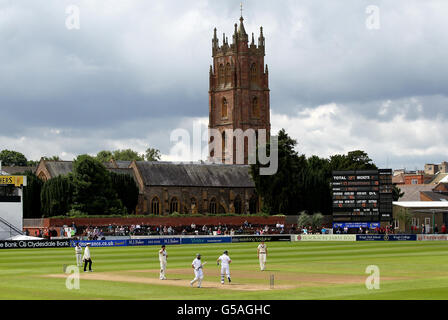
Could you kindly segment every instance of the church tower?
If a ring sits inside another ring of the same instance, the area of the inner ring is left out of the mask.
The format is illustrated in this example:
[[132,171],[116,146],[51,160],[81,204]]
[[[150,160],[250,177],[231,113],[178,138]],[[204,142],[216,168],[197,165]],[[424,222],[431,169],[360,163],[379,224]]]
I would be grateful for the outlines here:
[[[257,133],[259,129],[265,129],[268,141],[270,136],[270,105],[268,77],[268,66],[264,64],[265,48],[265,40],[261,26],[257,44],[256,45],[253,32],[249,44],[249,37],[245,30],[243,22],[244,20],[241,13],[239,25],[235,23],[231,44],[224,33],[222,39],[222,45],[219,44],[216,27],[212,41],[212,49],[213,65],[210,65],[209,92],[209,128],[219,130],[223,137],[223,163],[227,154],[225,147],[225,138],[223,134],[225,129],[240,130],[254,129]],[[244,163],[248,164],[247,147],[247,139],[244,145]],[[209,150],[211,157],[215,156],[213,150]],[[234,154],[232,163],[236,163]],[[235,152],[235,143],[233,147]]]

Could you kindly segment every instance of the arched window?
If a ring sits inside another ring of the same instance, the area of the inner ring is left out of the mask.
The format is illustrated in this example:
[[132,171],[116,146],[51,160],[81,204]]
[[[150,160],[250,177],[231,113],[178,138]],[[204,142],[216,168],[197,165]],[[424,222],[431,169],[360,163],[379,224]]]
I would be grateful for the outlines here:
[[219,80],[219,84],[222,84],[223,86],[225,79],[224,67],[221,63],[219,66],[218,74]]
[[241,198],[238,196],[237,196],[234,201],[234,203],[235,213],[240,214],[242,213],[242,205]]
[[222,118],[227,118],[228,116],[228,104],[226,98],[223,98],[222,101],[222,107],[221,112]]
[[252,113],[253,117],[258,118],[260,117],[260,110],[259,103],[257,97],[254,97],[252,101]]
[[256,65],[257,64],[253,63],[250,68],[250,82],[253,83],[257,83],[257,70]]
[[154,197],[151,202],[151,213],[154,214],[158,214],[156,215],[160,214],[159,199],[158,197]]
[[209,205],[209,213],[214,214],[216,214],[217,206],[216,199],[214,198],[212,198]]
[[228,62],[225,68],[225,83],[227,84],[231,84],[231,67],[229,63]]
[[178,210],[179,206],[178,201],[176,197],[174,197],[171,199],[170,206],[170,213],[179,212]]

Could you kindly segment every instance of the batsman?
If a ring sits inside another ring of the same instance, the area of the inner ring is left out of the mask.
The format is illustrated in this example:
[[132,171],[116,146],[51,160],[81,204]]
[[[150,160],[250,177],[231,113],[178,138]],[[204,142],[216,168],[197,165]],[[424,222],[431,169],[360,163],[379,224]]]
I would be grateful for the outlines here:
[[232,261],[229,256],[227,250],[225,250],[221,256],[217,259],[217,262],[218,266],[221,262],[221,284],[224,284],[224,277],[226,274],[229,283],[231,282],[230,271],[230,264]]

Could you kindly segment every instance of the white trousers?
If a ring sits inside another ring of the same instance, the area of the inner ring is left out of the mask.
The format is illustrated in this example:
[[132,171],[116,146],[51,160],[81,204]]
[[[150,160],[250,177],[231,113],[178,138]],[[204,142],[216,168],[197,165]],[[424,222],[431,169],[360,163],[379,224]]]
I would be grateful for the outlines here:
[[229,266],[225,266],[221,265],[221,282],[224,282],[224,275],[228,276],[226,277],[229,278],[230,278],[230,270]]
[[266,258],[266,254],[264,254],[260,253],[259,256],[260,269],[263,271],[264,269],[265,271]]
[[166,274],[165,276],[167,263],[166,261],[160,261],[160,279],[163,280],[161,279],[166,279]]
[[201,287],[201,285],[203,278],[204,277],[202,268],[201,268],[197,270],[194,270],[195,278],[190,282],[192,286],[197,280],[198,284],[198,287]]
[[78,266],[82,266],[82,254],[76,254],[77,267]]

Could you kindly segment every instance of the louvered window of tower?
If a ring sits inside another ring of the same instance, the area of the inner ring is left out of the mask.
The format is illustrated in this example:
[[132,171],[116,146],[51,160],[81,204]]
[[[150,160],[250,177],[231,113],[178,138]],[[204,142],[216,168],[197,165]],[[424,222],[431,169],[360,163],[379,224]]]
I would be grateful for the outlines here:
[[256,65],[254,62],[251,66],[250,71],[250,82],[254,84],[257,83],[257,70]]
[[231,67],[229,63],[227,63],[225,70],[225,81],[226,85],[230,85],[231,83]]
[[225,78],[224,67],[222,64],[219,67],[219,84],[224,85]]

